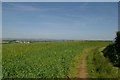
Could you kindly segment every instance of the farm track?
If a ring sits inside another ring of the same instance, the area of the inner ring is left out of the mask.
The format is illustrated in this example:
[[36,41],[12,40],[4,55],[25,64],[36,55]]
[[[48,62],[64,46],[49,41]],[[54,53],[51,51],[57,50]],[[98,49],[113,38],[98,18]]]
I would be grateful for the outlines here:
[[85,50],[87,49],[83,50],[82,55],[80,61],[80,67],[78,69],[78,77],[81,78],[88,78],[87,65],[86,60],[87,54],[87,50]]

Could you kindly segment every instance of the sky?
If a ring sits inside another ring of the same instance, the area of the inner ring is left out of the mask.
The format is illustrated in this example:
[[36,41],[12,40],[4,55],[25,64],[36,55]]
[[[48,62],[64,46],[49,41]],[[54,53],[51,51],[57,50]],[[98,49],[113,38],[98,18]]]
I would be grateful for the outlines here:
[[29,2],[27,1],[32,2],[119,2],[119,0],[2,0],[2,2]]
[[115,38],[115,34],[117,30],[118,32],[118,7],[117,2],[3,2],[2,5],[2,32],[3,38],[8,38],[27,39],[61,39],[80,40],[112,40]]
[[2,40],[2,3],[0,1],[0,43]]

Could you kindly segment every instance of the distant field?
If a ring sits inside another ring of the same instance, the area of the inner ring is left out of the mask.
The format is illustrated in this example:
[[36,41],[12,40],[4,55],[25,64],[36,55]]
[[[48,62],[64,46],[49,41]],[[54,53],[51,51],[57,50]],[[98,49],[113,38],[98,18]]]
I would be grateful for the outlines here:
[[[77,71],[76,67],[77,68],[79,64],[80,56],[82,55],[82,51],[85,49],[90,48],[101,48],[106,46],[112,42],[96,42],[98,41],[92,42],[87,42],[89,41],[83,42],[79,42],[75,41],[77,42],[43,42],[26,44],[22,43],[8,44],[3,44],[2,62],[3,68],[2,66],[3,73],[3,77],[6,78],[11,78],[9,77],[16,78],[23,78],[21,77],[28,78],[66,78],[68,75],[70,78],[79,77],[76,75]],[[91,56],[87,58],[90,60],[91,58]],[[90,69],[92,65],[90,65],[89,68]],[[90,63],[89,61],[88,64]]]

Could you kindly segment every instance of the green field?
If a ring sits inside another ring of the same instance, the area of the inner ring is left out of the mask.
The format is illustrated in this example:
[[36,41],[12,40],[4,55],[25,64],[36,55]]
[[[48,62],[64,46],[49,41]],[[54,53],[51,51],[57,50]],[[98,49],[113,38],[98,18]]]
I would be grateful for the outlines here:
[[2,44],[0,42],[0,80],[2,77]]
[[[28,78],[66,78],[68,75],[71,79],[72,78],[78,77],[77,72],[78,72],[77,68],[79,65],[80,57],[83,53],[81,52],[85,49],[89,49],[93,51],[88,51],[87,61],[88,65],[89,78],[90,77],[100,77],[97,71],[95,73],[94,68],[95,70],[96,66],[91,64],[92,61],[94,56],[98,59],[100,58],[100,60],[96,60],[99,62],[105,59],[103,59],[102,60],[101,55],[99,52],[96,56],[95,51],[97,53],[96,49],[105,47],[112,42],[92,41],[91,42],[87,41],[83,42],[76,41],[73,42],[42,42],[26,44],[22,43],[7,44],[3,44],[2,47],[3,47],[2,58],[2,62],[3,68],[2,66],[3,76],[5,78],[23,78],[21,77]],[[110,73],[106,71],[105,74],[105,75],[109,75]],[[104,64],[106,64],[105,66],[107,65],[106,63],[110,64],[109,63],[107,60]],[[115,73],[116,69],[114,70],[112,74]],[[108,66],[110,67],[109,69],[114,66]],[[93,70],[93,73],[89,70]],[[101,76],[104,77],[106,76]],[[103,68],[102,66],[101,68]],[[105,69],[107,69],[106,67]],[[102,75],[102,72],[101,73]]]

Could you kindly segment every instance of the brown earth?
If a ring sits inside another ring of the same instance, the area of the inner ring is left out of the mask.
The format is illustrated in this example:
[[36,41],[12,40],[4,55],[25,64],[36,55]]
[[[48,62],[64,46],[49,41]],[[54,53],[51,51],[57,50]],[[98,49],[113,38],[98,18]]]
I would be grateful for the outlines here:
[[83,51],[80,61],[80,66],[78,70],[78,77],[81,78],[88,78],[87,65],[86,61],[86,57],[87,55],[86,50],[83,50]]

